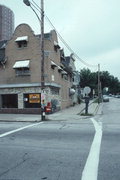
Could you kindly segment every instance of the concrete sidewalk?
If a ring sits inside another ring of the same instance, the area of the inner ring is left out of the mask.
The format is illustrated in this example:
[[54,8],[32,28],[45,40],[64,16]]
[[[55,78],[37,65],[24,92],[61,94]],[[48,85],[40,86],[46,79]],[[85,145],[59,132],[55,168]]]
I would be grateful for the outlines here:
[[[81,103],[83,104],[76,105],[72,107],[70,107],[55,113],[48,116],[49,120],[71,120],[69,119],[76,120],[83,119],[87,117],[91,117],[89,116],[84,116],[80,115],[83,113],[84,115],[85,111],[85,103]],[[88,112],[88,113],[94,116],[95,115],[99,112],[100,114],[101,112],[101,110],[99,111],[100,105],[101,107],[100,103],[98,106],[98,103],[92,103],[89,105]]]
[[[73,120],[77,120],[85,118],[85,115],[84,117],[80,115],[82,111],[83,113],[85,112],[84,107],[85,109],[85,103],[81,103],[81,104],[73,106],[57,112],[49,115],[46,115],[46,119],[49,120],[57,120],[55,121],[62,120],[67,120],[71,119]],[[0,122],[37,122],[41,121],[41,115],[25,114],[0,114]],[[95,115],[99,112],[100,114],[102,108],[101,103],[99,106],[98,103],[93,103],[91,104],[90,104],[88,109],[88,113]]]

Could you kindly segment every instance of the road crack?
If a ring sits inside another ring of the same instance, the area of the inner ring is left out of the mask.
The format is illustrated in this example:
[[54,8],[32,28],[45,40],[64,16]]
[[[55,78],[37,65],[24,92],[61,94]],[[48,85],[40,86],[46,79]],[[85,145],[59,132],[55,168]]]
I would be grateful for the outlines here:
[[[15,169],[20,166],[28,160],[29,158],[27,153],[26,153],[22,156],[22,160],[13,166],[14,167],[9,168],[0,174],[0,178],[1,177],[6,174],[10,172],[11,170]],[[14,179],[17,180],[21,180],[19,179]],[[11,178],[11,180],[12,180],[12,179]]]

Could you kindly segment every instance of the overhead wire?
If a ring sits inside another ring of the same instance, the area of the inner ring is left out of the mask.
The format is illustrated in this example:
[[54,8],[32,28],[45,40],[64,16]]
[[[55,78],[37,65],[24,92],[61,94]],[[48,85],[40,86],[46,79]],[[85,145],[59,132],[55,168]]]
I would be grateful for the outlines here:
[[[56,32],[59,38],[69,51],[73,54],[74,54],[74,58],[75,57],[81,62],[85,65],[89,67],[98,67],[98,65],[93,65],[86,62],[78,56],[66,42],[57,30],[53,24],[47,16],[45,13],[44,15],[46,19],[54,29]],[[31,4],[35,7],[34,8],[40,12],[43,11],[41,9],[34,0],[32,0]]]

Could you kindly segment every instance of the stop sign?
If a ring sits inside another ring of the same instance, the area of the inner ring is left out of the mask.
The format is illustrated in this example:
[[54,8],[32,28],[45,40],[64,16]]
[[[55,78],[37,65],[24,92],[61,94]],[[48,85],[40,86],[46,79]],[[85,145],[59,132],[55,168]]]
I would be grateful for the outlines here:
[[89,94],[91,92],[91,88],[88,86],[87,85],[84,89],[84,92],[85,94]]

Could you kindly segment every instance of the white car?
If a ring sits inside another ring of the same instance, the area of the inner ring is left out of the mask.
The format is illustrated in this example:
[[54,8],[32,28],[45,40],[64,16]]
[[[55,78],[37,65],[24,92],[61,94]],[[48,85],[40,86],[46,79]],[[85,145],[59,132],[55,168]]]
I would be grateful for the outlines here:
[[107,95],[103,95],[103,102],[109,102],[109,97]]

